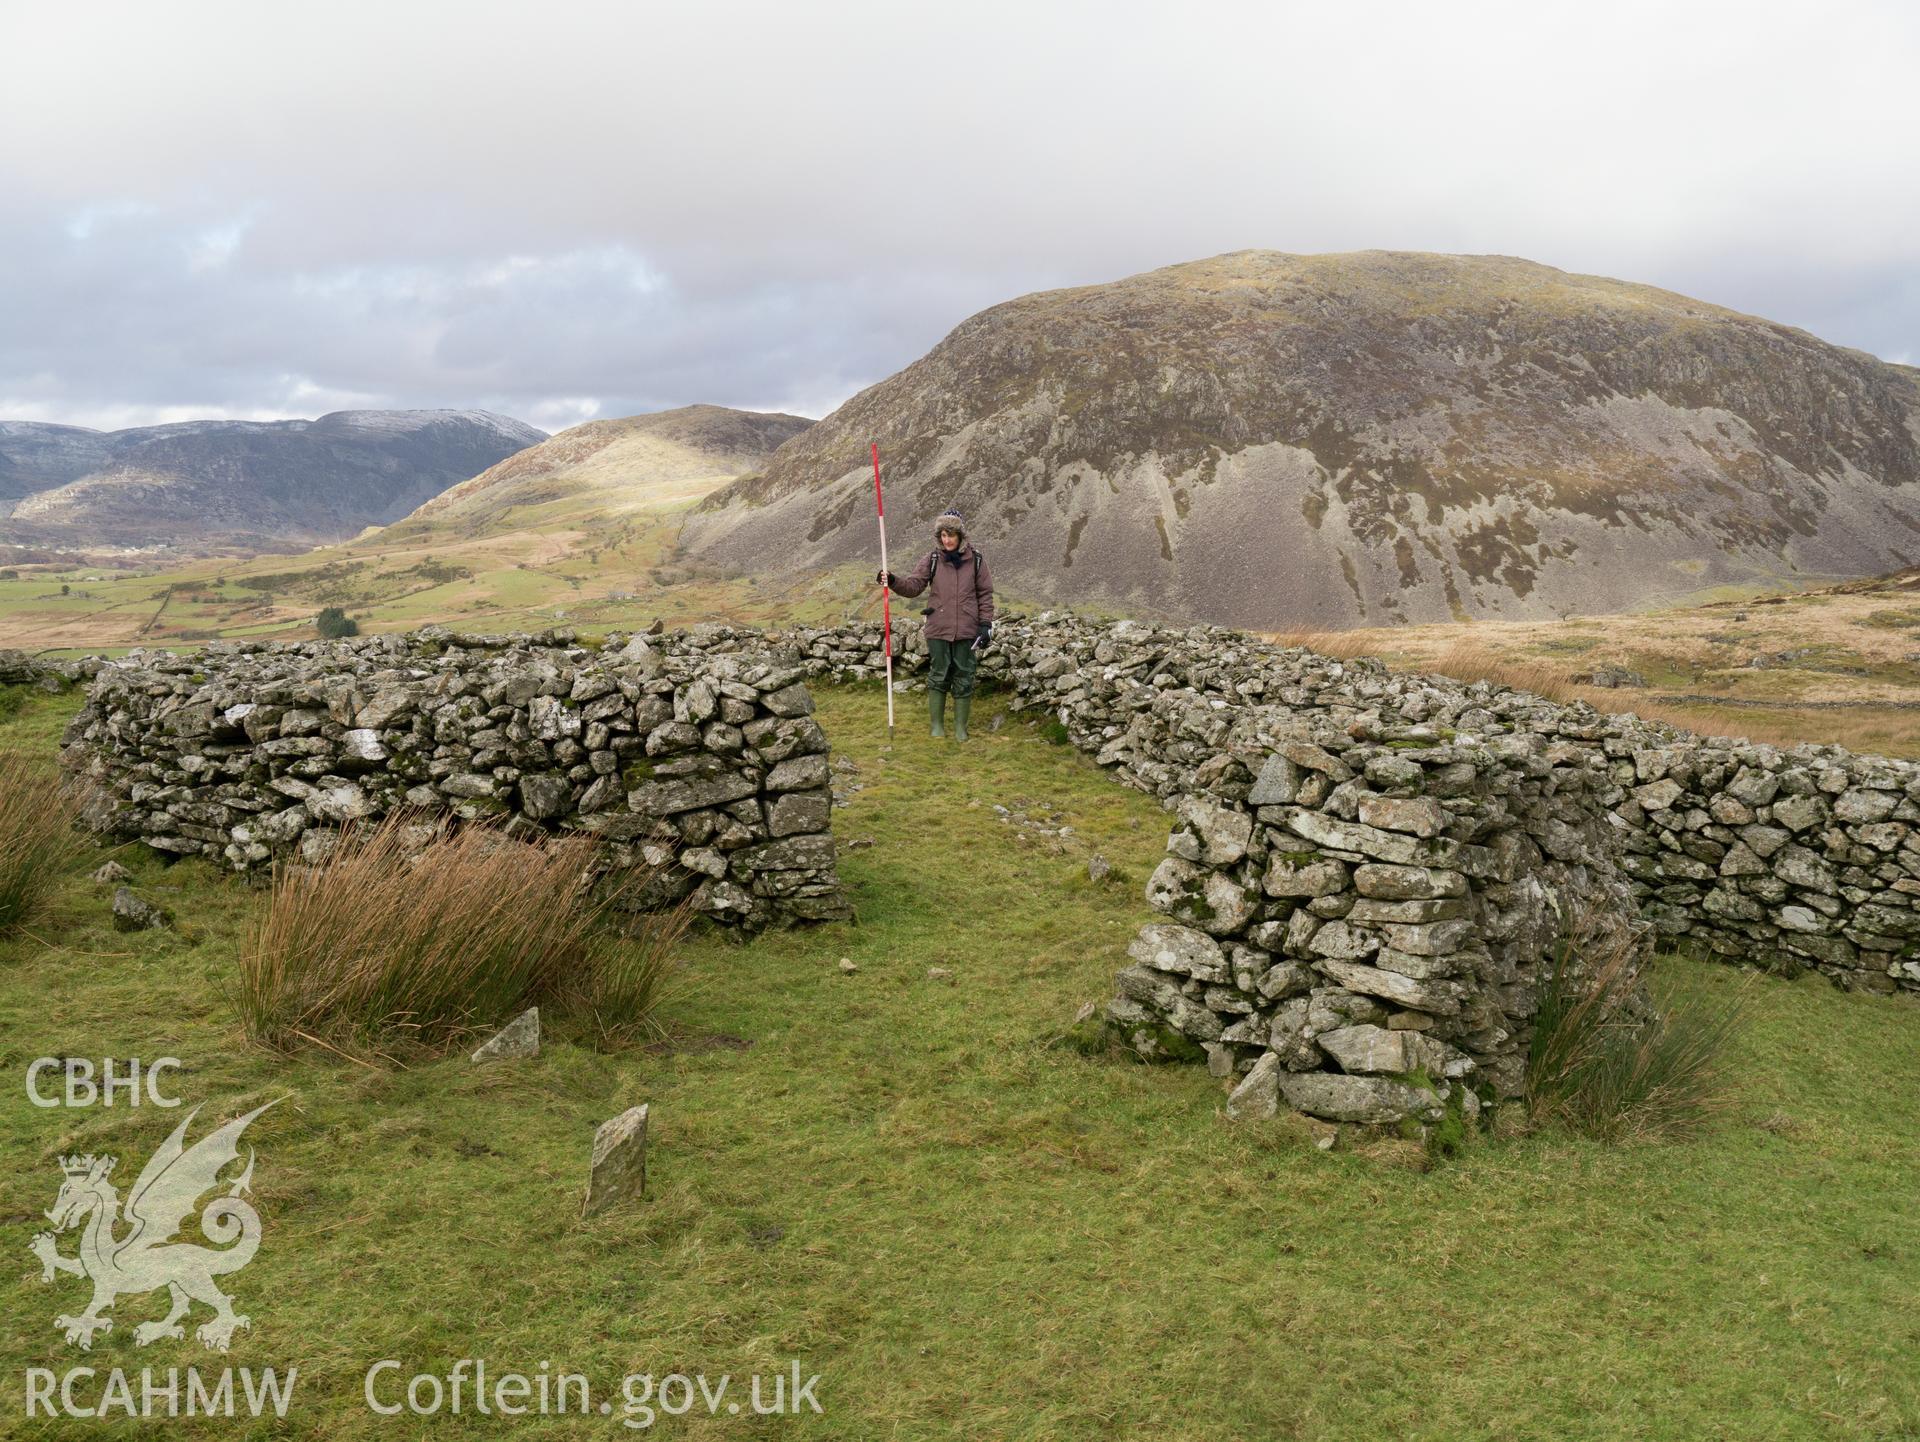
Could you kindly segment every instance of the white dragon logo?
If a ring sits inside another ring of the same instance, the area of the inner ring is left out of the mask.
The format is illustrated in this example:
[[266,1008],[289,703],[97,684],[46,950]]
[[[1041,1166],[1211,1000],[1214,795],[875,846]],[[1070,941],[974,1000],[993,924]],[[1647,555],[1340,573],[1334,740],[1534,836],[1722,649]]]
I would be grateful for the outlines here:
[[[210,1349],[227,1350],[235,1329],[251,1326],[249,1317],[234,1313],[232,1299],[217,1287],[214,1278],[243,1269],[257,1252],[261,1222],[253,1206],[239,1197],[250,1190],[253,1168],[252,1148],[244,1171],[232,1180],[225,1195],[209,1200],[200,1216],[201,1229],[214,1248],[172,1240],[203,1194],[220,1184],[218,1174],[239,1156],[238,1141],[245,1128],[274,1102],[232,1120],[187,1148],[183,1139],[199,1107],[188,1114],[144,1167],[127,1197],[124,1220],[132,1225],[124,1236],[115,1235],[122,1220],[119,1195],[108,1179],[117,1159],[90,1155],[59,1158],[64,1180],[53,1208],[45,1214],[53,1229],[36,1234],[30,1248],[42,1263],[42,1283],[51,1283],[58,1271],[90,1278],[95,1291],[85,1312],[56,1318],[68,1343],[89,1351],[95,1332],[110,1332],[114,1321],[103,1313],[120,1296],[169,1288],[172,1306],[164,1320],[139,1324],[134,1333],[138,1345],[185,1336],[180,1320],[194,1300],[212,1307],[216,1314],[196,1330],[196,1337]],[[56,1249],[55,1234],[85,1223],[76,1257],[61,1256]]]

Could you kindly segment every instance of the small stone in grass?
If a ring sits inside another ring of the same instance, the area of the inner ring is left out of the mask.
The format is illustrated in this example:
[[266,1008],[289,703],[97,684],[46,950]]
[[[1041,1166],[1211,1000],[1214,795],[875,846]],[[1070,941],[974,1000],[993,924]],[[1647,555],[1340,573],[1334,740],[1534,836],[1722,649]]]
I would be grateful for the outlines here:
[[113,925],[117,931],[126,932],[163,928],[171,925],[172,919],[170,913],[136,896],[129,887],[118,886],[112,900]]
[[938,966],[932,966],[927,969],[927,976],[929,980],[937,981],[952,984],[954,973],[950,968]]
[[853,974],[858,972],[859,968],[850,958],[841,957],[837,966],[842,974]]
[[538,1055],[540,1047],[539,1008],[533,1007],[524,1011],[471,1054],[471,1061],[475,1063],[529,1059]]

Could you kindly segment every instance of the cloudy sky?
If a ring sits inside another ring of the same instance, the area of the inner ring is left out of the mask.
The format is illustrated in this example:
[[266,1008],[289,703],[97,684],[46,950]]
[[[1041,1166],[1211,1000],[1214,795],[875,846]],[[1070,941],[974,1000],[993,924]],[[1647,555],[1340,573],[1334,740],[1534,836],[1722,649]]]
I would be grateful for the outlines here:
[[1030,290],[1093,282],[1239,248],[1492,252],[1657,284],[1783,321],[1896,361],[1920,362],[1920,135],[1910,103],[1920,56],[1920,8],[1906,3],[1394,3],[1000,3],[641,3],[427,3],[5,3],[0,29],[0,418],[115,426],[207,415],[278,417],[355,406],[485,406],[551,428],[701,401],[818,415],[920,355],[972,311]]

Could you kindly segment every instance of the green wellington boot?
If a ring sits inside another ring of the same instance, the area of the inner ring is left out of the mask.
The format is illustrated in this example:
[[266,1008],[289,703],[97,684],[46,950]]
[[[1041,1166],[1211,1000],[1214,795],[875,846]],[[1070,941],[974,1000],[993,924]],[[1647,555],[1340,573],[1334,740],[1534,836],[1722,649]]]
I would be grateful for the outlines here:
[[928,693],[931,726],[930,737],[939,738],[946,736],[943,723],[947,692],[939,689],[929,688]]
[[954,699],[955,727],[955,737],[957,741],[964,742],[968,740],[968,722],[973,698],[970,694],[964,697],[956,695]]

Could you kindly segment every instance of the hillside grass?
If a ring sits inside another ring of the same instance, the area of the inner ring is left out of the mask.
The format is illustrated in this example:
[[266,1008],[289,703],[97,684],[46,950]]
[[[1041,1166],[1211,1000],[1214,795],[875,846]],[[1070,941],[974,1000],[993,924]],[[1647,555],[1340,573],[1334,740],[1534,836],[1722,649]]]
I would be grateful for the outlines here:
[[[1222,1088],[1201,1070],[1092,1058],[1052,1042],[1081,1002],[1108,997],[1167,831],[1162,809],[1039,732],[984,693],[966,747],[926,739],[919,697],[904,696],[890,753],[878,689],[818,688],[820,718],[857,789],[834,815],[843,868],[859,920],[739,943],[707,931],[685,943],[670,1045],[610,1055],[554,1044],[535,1062],[478,1069],[458,1057],[399,1070],[247,1047],[221,994],[263,895],[204,864],[118,850],[143,892],[179,913],[183,931],[116,935],[88,873],[108,853],[89,848],[36,936],[0,943],[0,1050],[13,1077],[0,1104],[0,1218],[16,1264],[5,1274],[0,1369],[223,1364],[192,1341],[135,1348],[132,1325],[160,1314],[160,1299],[125,1297],[90,1355],[64,1345],[52,1318],[85,1302],[78,1278],[43,1287],[26,1247],[58,1185],[61,1152],[115,1151],[128,1181],[182,1112],[35,1109],[18,1080],[34,1056],[181,1057],[173,1088],[209,1123],[284,1096],[250,1131],[265,1242],[228,1286],[252,1320],[225,1363],[300,1368],[294,1411],[273,1436],[587,1435],[574,1419],[378,1418],[362,1404],[362,1374],[378,1358],[443,1375],[463,1356],[530,1373],[543,1361],[585,1374],[609,1396],[625,1372],[819,1372],[823,1415],[762,1426],[819,1438],[1892,1438],[1920,1434],[1920,1251],[1912,1221],[1920,1157],[1920,1012],[1910,1000],[1841,994],[1816,978],[1756,981],[1731,1063],[1739,1079],[1732,1109],[1698,1140],[1612,1148],[1553,1132],[1476,1145],[1431,1172],[1315,1147],[1297,1124],[1227,1125]],[[640,1101],[652,1104],[651,1196],[588,1222],[577,1214],[595,1124]],[[0,743],[45,758],[75,703],[31,696],[0,729]],[[1743,984],[1733,968],[1663,961],[1662,983],[1711,1001]],[[658,1429],[670,1436],[740,1436],[744,1419],[689,1417]],[[26,1422],[15,1394],[7,1434],[65,1437],[90,1424]],[[167,1435],[240,1435],[233,1423],[174,1419]],[[1117,868],[1105,886],[1086,878],[1093,849]]]
[[[1468,681],[1489,680],[1564,701],[1582,700],[1603,711],[1629,712],[1699,732],[1781,745],[1837,744],[1859,752],[1920,760],[1920,572],[1846,583],[1828,591],[1730,600],[1644,613],[1532,622],[1470,622],[1326,632],[1267,633],[1271,639],[1338,657],[1373,656],[1398,669],[1430,671]],[[1636,672],[1645,685],[1599,688],[1574,679],[1603,665]]]
[[[588,497],[536,507],[518,507],[480,527],[414,521],[347,543],[299,554],[194,560],[158,569],[32,566],[0,585],[0,646],[53,654],[113,654],[133,646],[182,647],[218,638],[312,640],[314,617],[323,606],[341,606],[368,635],[440,624],[477,631],[536,631],[559,625],[635,631],[658,619],[672,626],[714,621],[748,625],[837,624],[866,615],[878,620],[878,594],[865,563],[781,576],[737,576],[673,559],[679,523],[692,501],[681,500],[609,516],[592,512]],[[1016,585],[999,593],[1003,611],[1027,604]]]

